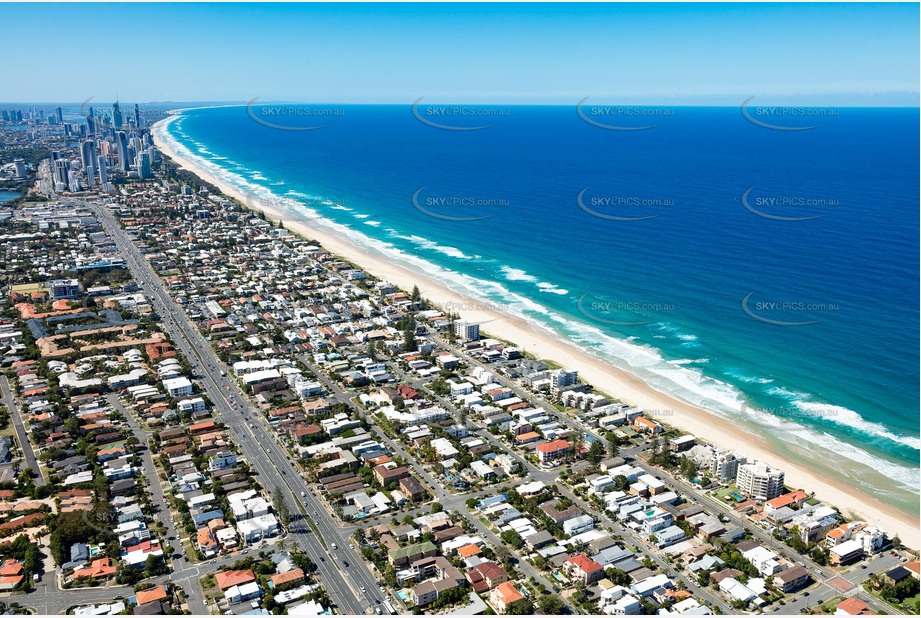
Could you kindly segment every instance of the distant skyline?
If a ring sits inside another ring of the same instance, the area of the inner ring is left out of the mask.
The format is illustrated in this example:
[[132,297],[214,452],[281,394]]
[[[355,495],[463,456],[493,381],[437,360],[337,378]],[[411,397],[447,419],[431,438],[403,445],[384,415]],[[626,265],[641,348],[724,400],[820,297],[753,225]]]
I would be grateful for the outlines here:
[[0,4],[0,19],[5,23],[0,71],[4,102],[106,101],[175,102],[285,101],[355,103],[409,103],[424,96],[426,103],[573,104],[587,96],[596,102],[660,105],[737,105],[753,95],[758,104],[917,106],[919,94],[919,6],[915,4],[647,4],[268,4]]

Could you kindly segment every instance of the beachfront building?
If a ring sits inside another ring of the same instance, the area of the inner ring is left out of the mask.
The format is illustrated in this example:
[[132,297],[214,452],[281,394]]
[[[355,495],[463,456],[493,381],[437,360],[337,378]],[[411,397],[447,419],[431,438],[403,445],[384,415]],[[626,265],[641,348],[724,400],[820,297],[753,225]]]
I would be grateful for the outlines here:
[[480,337],[479,323],[464,321],[456,321],[454,324],[454,335],[464,341],[477,341]]
[[765,462],[756,461],[739,466],[736,482],[740,492],[756,500],[770,500],[784,493],[784,472],[770,467]]
[[699,444],[692,447],[688,452],[688,457],[694,461],[702,472],[722,482],[729,482],[737,479],[739,466],[744,465],[747,461],[745,457],[729,450],[720,449],[712,445],[704,444]]
[[551,372],[549,377],[551,392],[554,395],[558,395],[567,388],[574,386],[578,384],[578,370],[559,369]]

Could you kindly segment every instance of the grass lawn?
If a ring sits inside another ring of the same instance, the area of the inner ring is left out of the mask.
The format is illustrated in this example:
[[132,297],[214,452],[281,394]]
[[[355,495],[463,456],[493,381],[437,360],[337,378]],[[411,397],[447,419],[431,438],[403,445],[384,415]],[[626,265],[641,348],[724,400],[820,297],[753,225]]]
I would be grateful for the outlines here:
[[713,495],[721,502],[728,503],[726,499],[730,494],[739,492],[738,491],[737,487],[733,484],[729,486],[715,491]]

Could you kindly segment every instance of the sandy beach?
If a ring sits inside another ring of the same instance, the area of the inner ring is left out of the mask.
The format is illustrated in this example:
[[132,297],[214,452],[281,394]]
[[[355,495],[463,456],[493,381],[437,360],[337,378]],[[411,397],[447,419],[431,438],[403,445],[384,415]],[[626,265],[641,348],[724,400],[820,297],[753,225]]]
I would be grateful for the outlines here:
[[656,390],[637,377],[613,366],[548,333],[538,331],[524,320],[496,311],[494,307],[463,297],[426,275],[376,257],[348,240],[311,226],[306,222],[291,221],[270,204],[254,202],[253,198],[224,182],[196,163],[179,155],[161,132],[176,116],[157,123],[152,131],[157,148],[184,168],[252,208],[259,208],[273,221],[282,220],[291,231],[320,243],[327,249],[360,266],[375,277],[391,282],[407,290],[417,284],[425,298],[444,308],[450,308],[463,318],[481,323],[489,335],[514,342],[521,349],[539,358],[549,359],[563,366],[577,369],[583,380],[624,402],[644,409],[660,411],[655,417],[667,424],[677,427],[719,446],[736,450],[753,459],[762,460],[785,471],[787,485],[813,492],[816,497],[838,508],[848,517],[857,516],[886,530],[890,536],[898,535],[904,543],[914,548],[919,548],[921,521],[902,513],[873,496],[784,459],[774,452],[765,441],[739,429],[729,422],[703,409]]

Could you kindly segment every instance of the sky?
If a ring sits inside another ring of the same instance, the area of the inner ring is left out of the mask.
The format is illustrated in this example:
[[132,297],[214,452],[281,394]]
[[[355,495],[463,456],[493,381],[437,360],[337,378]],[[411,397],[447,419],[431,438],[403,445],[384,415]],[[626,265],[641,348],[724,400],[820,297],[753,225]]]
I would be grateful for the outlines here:
[[0,4],[0,58],[0,102],[68,102],[85,100],[138,102],[265,101],[359,103],[409,103],[423,96],[428,102],[572,104],[582,99],[633,104],[735,105],[754,95],[758,104],[919,105],[919,5],[910,4],[731,4],[400,4]]

